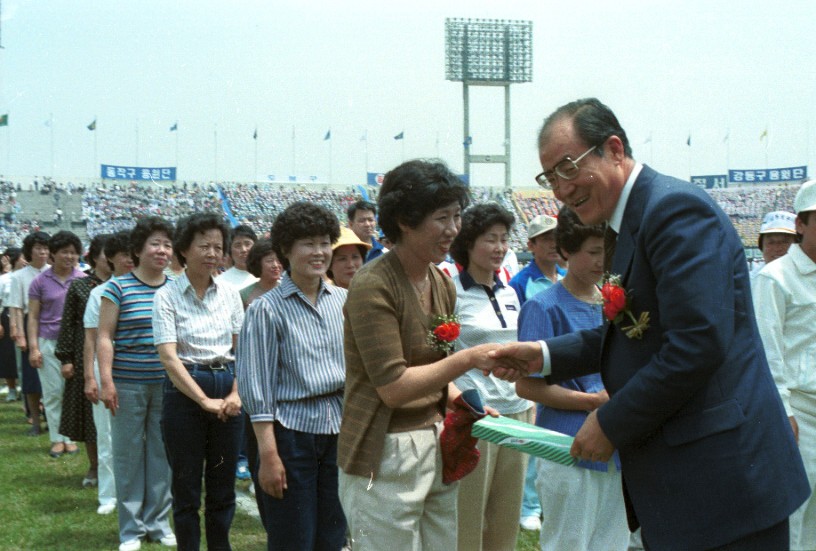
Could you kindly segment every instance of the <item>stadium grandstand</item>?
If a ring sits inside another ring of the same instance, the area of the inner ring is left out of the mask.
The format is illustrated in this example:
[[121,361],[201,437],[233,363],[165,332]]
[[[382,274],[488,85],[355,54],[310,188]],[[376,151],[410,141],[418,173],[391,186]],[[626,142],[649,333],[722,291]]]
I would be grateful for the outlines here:
[[[75,231],[86,244],[94,235],[131,227],[140,216],[159,215],[174,220],[196,211],[212,210],[222,212],[231,225],[248,224],[261,234],[267,232],[277,214],[295,201],[308,201],[326,206],[345,224],[347,207],[360,198],[359,188],[315,184],[288,185],[264,183],[249,184],[234,182],[209,183],[181,182],[162,184],[106,182],[83,186],[45,181],[40,185],[26,189],[7,180],[0,183],[0,200],[3,206],[3,215],[0,221],[0,244],[3,248],[20,245],[24,236],[32,230],[40,229],[51,232],[66,228]],[[751,257],[755,256],[757,236],[763,215],[772,210],[791,210],[799,184],[722,188],[707,190],[730,217]],[[526,227],[529,220],[540,214],[556,215],[560,205],[549,191],[538,189],[471,188],[474,203],[495,201],[516,214],[517,224],[511,236],[511,245],[518,253],[526,250]]]

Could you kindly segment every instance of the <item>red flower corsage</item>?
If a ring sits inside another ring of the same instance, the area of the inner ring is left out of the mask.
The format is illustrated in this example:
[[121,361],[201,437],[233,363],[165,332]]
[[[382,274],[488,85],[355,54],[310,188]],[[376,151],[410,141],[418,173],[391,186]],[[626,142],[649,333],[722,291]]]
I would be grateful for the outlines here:
[[428,331],[426,340],[434,349],[440,352],[449,352],[453,351],[454,343],[459,336],[461,327],[458,317],[455,315],[449,315],[445,316],[435,316],[431,329]]
[[630,296],[622,286],[620,276],[606,273],[601,291],[603,299],[603,313],[606,319],[617,325],[629,319],[633,325],[621,326],[621,329],[628,338],[640,339],[645,331],[649,328],[649,314],[646,310],[636,319],[630,308]]

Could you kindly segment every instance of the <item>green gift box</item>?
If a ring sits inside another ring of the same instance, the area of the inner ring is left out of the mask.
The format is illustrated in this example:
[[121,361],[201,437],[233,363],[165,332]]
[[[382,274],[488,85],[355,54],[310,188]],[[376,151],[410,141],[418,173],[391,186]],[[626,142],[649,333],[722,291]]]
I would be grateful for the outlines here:
[[505,417],[492,417],[488,416],[474,423],[471,433],[474,437],[506,447],[517,450],[564,465],[570,466],[575,464],[577,460],[569,454],[574,438],[570,436],[516,420]]

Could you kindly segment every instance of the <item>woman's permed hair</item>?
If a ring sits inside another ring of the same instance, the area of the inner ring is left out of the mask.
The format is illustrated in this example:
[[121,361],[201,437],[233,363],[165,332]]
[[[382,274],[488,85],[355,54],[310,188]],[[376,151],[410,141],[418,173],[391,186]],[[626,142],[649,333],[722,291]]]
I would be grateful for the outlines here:
[[417,228],[426,216],[438,209],[446,207],[453,203],[458,203],[463,210],[470,204],[468,188],[442,161],[417,159],[405,162],[390,171],[385,175],[378,202],[380,212],[378,222],[386,237],[394,243],[398,243],[401,238],[400,223],[411,228]]
[[576,213],[566,206],[562,206],[561,210],[559,211],[555,233],[556,246],[557,252],[563,256],[563,252],[570,254],[577,253],[588,237],[598,237],[603,238],[606,227],[606,224],[591,225],[590,226],[582,224]]
[[328,235],[332,244],[336,242],[340,234],[339,222],[336,216],[325,207],[305,201],[300,201],[292,204],[277,216],[271,227],[271,237],[273,248],[284,267],[289,270],[289,263],[286,256],[296,240],[317,236]]
[[506,209],[496,203],[484,203],[472,206],[465,211],[462,216],[462,226],[451,247],[450,253],[454,260],[467,269],[469,265],[469,252],[475,244],[476,239],[482,235],[495,224],[502,224],[509,233],[513,226],[515,221],[513,214]]
[[48,247],[48,243],[50,239],[50,234],[40,231],[36,231],[27,235],[24,239],[22,249],[23,255],[27,262],[32,262],[32,254],[34,246],[39,244]]
[[91,268],[96,268],[96,260],[99,255],[104,252],[105,242],[113,235],[108,233],[103,234],[99,234],[93,237],[89,245],[87,256],[87,261]]
[[139,266],[139,261],[138,254],[140,254],[150,236],[154,233],[158,232],[166,234],[171,241],[174,237],[174,228],[171,222],[161,217],[155,216],[149,216],[138,220],[130,235],[131,253],[135,266]]
[[67,247],[73,247],[78,255],[82,255],[82,243],[78,236],[72,232],[63,230],[53,235],[48,242],[49,251],[52,255],[57,253],[60,250]]
[[221,216],[215,213],[209,212],[202,212],[193,214],[183,218],[177,222],[173,246],[175,252],[181,266],[186,266],[186,259],[183,255],[182,251],[188,250],[197,234],[206,232],[210,230],[219,230],[222,237],[222,256],[227,249],[231,232]]
[[110,269],[112,272],[114,269],[114,265],[111,260],[113,257],[122,252],[127,253],[132,257],[130,242],[131,230],[123,230],[114,233],[105,243],[104,250],[107,262]]
[[272,253],[276,254],[270,239],[262,239],[255,242],[248,254],[247,261],[247,270],[254,276],[260,278],[262,271],[262,264],[263,258]]

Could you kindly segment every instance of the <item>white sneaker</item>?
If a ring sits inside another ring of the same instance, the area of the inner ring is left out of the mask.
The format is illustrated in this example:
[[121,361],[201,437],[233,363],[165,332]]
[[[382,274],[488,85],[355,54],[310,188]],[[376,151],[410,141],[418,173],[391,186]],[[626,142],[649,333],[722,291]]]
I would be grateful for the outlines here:
[[5,401],[8,402],[12,402],[17,400],[18,398],[18,394],[16,389],[14,388],[10,388],[9,390]]
[[160,538],[160,542],[162,546],[169,547],[173,547],[173,548],[177,547],[177,543],[176,536],[172,533],[164,536]]
[[129,540],[120,544],[119,551],[139,551],[141,548],[141,541],[138,539],[132,539],[134,540]]
[[105,503],[107,504],[100,505],[97,509],[97,514],[102,515],[107,515],[113,513],[116,509],[116,503]]
[[529,516],[520,518],[520,525],[522,529],[530,531],[540,531],[541,527],[541,519],[537,516]]

